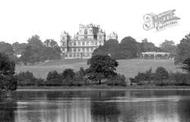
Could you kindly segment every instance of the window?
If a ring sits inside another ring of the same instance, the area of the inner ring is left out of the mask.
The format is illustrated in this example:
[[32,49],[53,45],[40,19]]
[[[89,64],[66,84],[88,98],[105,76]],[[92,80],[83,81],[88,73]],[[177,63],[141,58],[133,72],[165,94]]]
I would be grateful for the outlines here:
[[83,47],[85,44],[85,42],[82,42]]
[[84,32],[85,35],[89,34],[88,33],[87,29],[85,29]]

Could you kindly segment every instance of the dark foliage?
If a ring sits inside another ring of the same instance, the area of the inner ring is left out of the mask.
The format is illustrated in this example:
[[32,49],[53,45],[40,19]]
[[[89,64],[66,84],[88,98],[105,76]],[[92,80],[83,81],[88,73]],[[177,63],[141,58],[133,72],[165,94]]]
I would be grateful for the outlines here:
[[63,85],[74,85],[74,84],[75,80],[74,82],[75,72],[72,70],[74,69],[65,69],[61,75],[63,79]]
[[90,65],[88,69],[87,70],[87,74],[91,80],[98,81],[100,85],[101,84],[101,80],[110,77],[108,76],[112,76],[116,75],[116,67],[118,66],[118,62],[110,57],[111,56],[105,55],[96,55],[94,56],[90,59],[88,60],[87,64]]
[[20,61],[24,63],[25,64],[33,64],[37,62],[43,62],[47,60],[60,59],[61,57],[61,52],[60,48],[56,42],[52,40],[51,39],[50,44],[47,42],[44,43],[46,44],[43,44],[39,37],[40,36],[34,35],[36,36],[31,36],[33,37],[29,39],[24,51],[23,52],[21,58],[20,56]]
[[111,77],[107,79],[106,84],[112,86],[126,86],[127,84],[126,83],[126,79],[124,75],[116,74],[118,75],[112,76]]
[[7,55],[0,53],[0,91],[11,91],[16,90],[17,86],[17,82],[14,75],[15,71],[15,65],[14,61],[10,60],[10,59]]
[[20,86],[30,86],[35,85],[35,81],[36,79],[33,74],[34,73],[32,73],[28,71],[24,72],[21,72],[16,75],[17,80],[17,84]]
[[185,71],[190,72],[190,58],[188,58],[184,60],[183,63],[182,69],[187,70]]
[[177,45],[177,52],[175,53],[177,53],[175,57],[175,62],[176,64],[181,63],[185,62],[183,61],[190,57],[190,34],[189,34],[184,37],[186,38],[184,38],[179,42],[181,43]]
[[51,86],[55,86],[62,85],[62,80],[61,75],[56,72],[58,71],[52,71],[50,72],[49,72],[47,76],[46,85]]
[[167,70],[163,67],[158,67],[155,72],[154,79],[160,81],[165,80],[169,78],[169,74]]

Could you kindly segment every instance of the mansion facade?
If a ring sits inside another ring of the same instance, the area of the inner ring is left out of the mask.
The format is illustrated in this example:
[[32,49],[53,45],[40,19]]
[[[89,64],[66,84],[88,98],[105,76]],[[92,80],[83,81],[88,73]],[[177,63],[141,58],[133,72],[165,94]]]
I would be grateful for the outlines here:
[[[79,31],[72,39],[71,37],[68,33],[64,32],[61,36],[61,48],[63,56],[66,59],[87,59],[91,58],[93,51],[101,45],[105,45],[104,44],[106,40],[106,34],[104,31],[103,32],[99,25],[96,25],[90,24],[88,25],[79,25]],[[118,39],[118,37],[116,33],[111,33],[107,38],[110,39]]]

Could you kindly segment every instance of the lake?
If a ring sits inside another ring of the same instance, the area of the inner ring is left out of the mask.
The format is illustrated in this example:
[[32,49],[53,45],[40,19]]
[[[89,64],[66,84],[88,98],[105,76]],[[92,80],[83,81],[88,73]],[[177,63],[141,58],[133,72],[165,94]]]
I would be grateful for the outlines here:
[[190,122],[190,90],[125,90],[117,91],[111,90],[105,91],[91,90],[89,91],[19,91],[13,95],[13,98],[9,100],[0,102],[0,122]]

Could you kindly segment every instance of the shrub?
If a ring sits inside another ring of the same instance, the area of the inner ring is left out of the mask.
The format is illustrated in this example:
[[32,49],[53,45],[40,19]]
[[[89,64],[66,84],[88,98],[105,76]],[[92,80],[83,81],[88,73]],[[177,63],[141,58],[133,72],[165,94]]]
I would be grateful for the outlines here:
[[25,72],[20,72],[20,73],[16,75],[17,81],[18,79],[17,84],[20,86],[30,86],[35,84],[35,82],[33,82],[37,79],[32,75],[34,74],[28,71]]
[[155,72],[154,77],[155,80],[160,81],[165,80],[169,78],[169,74],[167,70],[163,67],[158,67]]
[[15,76],[14,77],[15,71],[15,62],[10,59],[7,55],[0,53],[0,92],[2,92],[2,91],[6,93],[8,92],[6,91],[11,91],[16,90],[17,86],[17,82]]
[[48,73],[46,80],[46,85],[51,86],[55,86],[62,85],[62,80],[61,75],[56,72],[58,71],[52,71]]
[[136,75],[134,79],[130,78],[132,79],[130,79],[132,83],[137,83],[135,84],[141,85],[150,84],[153,79],[153,76],[152,69],[147,70],[145,73],[140,73],[140,71],[137,75],[137,77]]
[[75,73],[74,82],[75,80],[74,85],[82,86],[80,85],[88,85],[89,84],[87,78],[85,77],[86,75],[86,70],[85,72],[84,68],[81,67],[79,71]]
[[107,85],[116,86],[126,86],[126,79],[124,75],[118,74],[114,76],[111,76],[111,77],[107,79],[106,83]]
[[190,75],[188,74],[177,72],[175,73],[170,73],[170,79],[169,77],[170,81],[173,81],[173,85],[190,85]]
[[75,71],[74,73],[73,69],[65,69],[61,75],[63,79],[63,85],[74,85],[74,81]]

